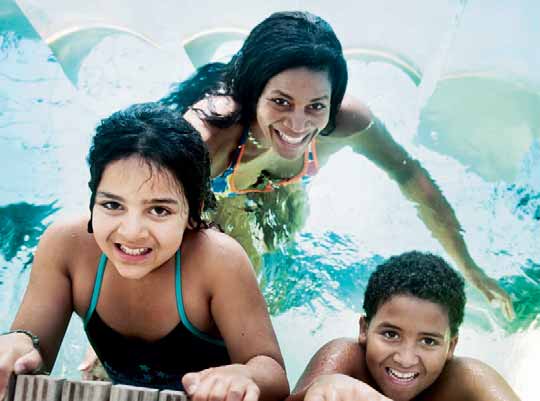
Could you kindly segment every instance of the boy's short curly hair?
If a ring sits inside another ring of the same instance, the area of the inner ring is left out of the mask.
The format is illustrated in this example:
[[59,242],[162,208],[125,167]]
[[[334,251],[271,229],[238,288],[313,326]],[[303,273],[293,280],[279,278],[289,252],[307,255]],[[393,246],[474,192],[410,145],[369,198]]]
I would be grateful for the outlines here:
[[424,253],[417,251],[412,251],[390,258],[378,266],[369,279],[365,293],[363,306],[366,314],[366,319],[369,323],[379,308],[393,296],[398,295],[409,295],[436,303],[443,307],[448,313],[449,323],[452,337],[456,335],[463,320],[466,298],[464,290],[464,280],[443,258],[429,253]]

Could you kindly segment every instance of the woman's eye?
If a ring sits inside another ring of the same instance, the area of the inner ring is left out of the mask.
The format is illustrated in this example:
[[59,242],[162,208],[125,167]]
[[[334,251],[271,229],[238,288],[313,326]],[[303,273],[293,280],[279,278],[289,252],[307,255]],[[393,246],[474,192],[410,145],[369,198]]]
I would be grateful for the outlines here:
[[104,208],[108,210],[117,210],[121,209],[121,205],[117,202],[113,201],[109,201],[105,202],[102,202],[101,205]]
[[278,105],[281,106],[289,106],[290,104],[291,103],[287,100],[283,98],[273,98],[272,101],[273,102]]
[[325,104],[321,103],[313,103],[315,104],[311,104],[310,107],[312,110],[319,111],[324,110],[328,107]]
[[168,215],[172,213],[167,209],[163,207],[155,206],[157,207],[153,207],[150,211],[151,214],[155,216],[162,217],[163,217]]

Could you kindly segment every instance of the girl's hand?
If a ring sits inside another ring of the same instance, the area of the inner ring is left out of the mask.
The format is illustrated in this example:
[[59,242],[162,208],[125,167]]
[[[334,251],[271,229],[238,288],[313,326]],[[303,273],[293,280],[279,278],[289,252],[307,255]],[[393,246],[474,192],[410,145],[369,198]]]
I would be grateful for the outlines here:
[[22,374],[35,372],[43,366],[43,361],[41,355],[34,347],[29,337],[22,333],[12,333],[0,336],[0,400],[3,400],[11,374]]
[[186,392],[192,401],[258,401],[260,393],[259,388],[251,377],[247,366],[240,364],[234,364],[220,367],[206,369],[202,371],[193,373],[189,373],[183,376],[182,383]]
[[311,384],[304,398],[304,401],[392,401],[378,392],[368,385],[358,380],[343,374],[331,374],[320,376]]

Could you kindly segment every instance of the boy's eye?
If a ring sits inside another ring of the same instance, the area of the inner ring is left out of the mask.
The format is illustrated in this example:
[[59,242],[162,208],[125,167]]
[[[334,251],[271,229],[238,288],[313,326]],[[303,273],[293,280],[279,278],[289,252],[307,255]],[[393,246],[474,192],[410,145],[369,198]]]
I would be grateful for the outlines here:
[[121,209],[121,205],[118,202],[112,201],[101,202],[101,206],[108,210],[117,210]]
[[421,341],[424,345],[431,346],[429,347],[435,346],[439,344],[437,340],[433,338],[427,337],[426,337],[421,340]]
[[150,211],[151,214],[158,217],[163,217],[168,215],[172,213],[167,209],[163,207],[157,206],[155,207],[153,207]]
[[399,334],[395,331],[389,330],[385,331],[382,334],[384,338],[392,340],[399,338]]

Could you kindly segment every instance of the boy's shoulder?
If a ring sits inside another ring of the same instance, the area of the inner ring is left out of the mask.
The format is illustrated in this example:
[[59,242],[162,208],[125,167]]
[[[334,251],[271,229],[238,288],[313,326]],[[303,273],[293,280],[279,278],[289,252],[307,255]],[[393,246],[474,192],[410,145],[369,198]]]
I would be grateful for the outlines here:
[[486,401],[494,399],[509,400],[520,400],[505,380],[497,371],[485,363],[474,358],[464,357],[454,357],[447,362],[441,374],[428,390],[418,397],[418,401],[428,401],[432,400],[443,401],[447,401],[459,399],[465,401]]

